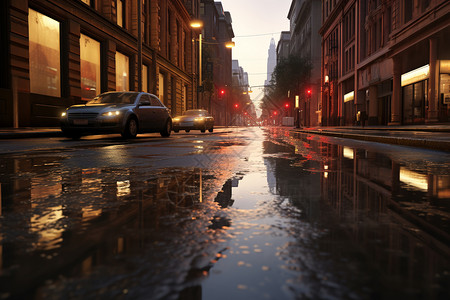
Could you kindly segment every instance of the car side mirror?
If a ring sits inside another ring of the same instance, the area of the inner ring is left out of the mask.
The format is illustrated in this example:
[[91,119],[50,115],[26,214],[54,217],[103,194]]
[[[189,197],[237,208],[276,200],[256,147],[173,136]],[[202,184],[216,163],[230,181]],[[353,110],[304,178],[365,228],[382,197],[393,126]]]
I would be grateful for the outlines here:
[[142,101],[139,103],[139,106],[150,106],[150,104],[151,106],[150,101],[146,100]]

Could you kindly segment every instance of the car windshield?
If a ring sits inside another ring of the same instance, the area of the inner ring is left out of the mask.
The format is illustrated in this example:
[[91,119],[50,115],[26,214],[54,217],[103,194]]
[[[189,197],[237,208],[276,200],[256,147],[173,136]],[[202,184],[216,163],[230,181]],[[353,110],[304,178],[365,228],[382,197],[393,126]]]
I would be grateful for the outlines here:
[[188,116],[206,116],[207,114],[207,112],[206,111],[190,110],[189,110],[184,113],[184,114]]
[[99,95],[87,103],[90,104],[133,104],[135,101],[138,94],[139,93],[133,93],[127,92],[128,93],[123,93],[117,92],[119,93],[108,93]]

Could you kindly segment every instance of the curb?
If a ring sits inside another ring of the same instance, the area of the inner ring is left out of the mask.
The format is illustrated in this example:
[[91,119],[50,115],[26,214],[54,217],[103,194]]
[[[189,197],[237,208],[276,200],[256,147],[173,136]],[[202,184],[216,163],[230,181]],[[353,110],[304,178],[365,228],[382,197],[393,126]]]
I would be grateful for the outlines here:
[[346,138],[373,142],[384,143],[396,145],[416,147],[429,149],[450,152],[450,141],[445,141],[425,139],[419,139],[400,137],[392,137],[372,135],[357,134],[337,132],[322,131],[306,130],[293,130],[300,133],[304,133],[324,135],[342,138]]
[[61,131],[51,131],[45,132],[39,131],[37,132],[0,132],[0,140],[3,139],[16,139],[33,138],[37,138],[56,137],[63,137],[63,135]]

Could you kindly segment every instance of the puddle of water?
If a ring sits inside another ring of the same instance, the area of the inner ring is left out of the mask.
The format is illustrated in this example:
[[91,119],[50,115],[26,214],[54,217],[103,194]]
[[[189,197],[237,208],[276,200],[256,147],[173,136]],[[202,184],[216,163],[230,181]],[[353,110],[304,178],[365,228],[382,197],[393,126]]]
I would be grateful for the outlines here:
[[[201,167],[146,168],[140,163],[130,168],[121,167],[123,158],[115,158],[114,167],[102,168],[96,166],[76,168],[66,166],[64,155],[25,157],[0,162],[1,213],[0,218],[0,297],[21,296],[50,299],[77,298],[184,299],[296,299],[300,298],[355,299],[383,298],[438,299],[450,296],[449,223],[448,218],[450,194],[449,157],[435,157],[429,152],[401,152],[389,146],[378,149],[321,136],[292,136],[286,130],[261,131],[254,129],[248,131],[245,144],[236,137],[221,143],[194,142],[198,147],[194,158]],[[126,154],[129,161],[146,151],[131,153],[120,147],[108,149],[103,155],[112,158],[118,153]],[[241,159],[236,165],[226,157]]]
[[[253,142],[247,172],[229,192],[233,204],[229,209],[232,224],[228,231],[232,235],[225,258],[218,262],[202,285],[204,299],[271,299],[326,298],[331,299],[402,298],[406,296],[413,299],[448,297],[450,280],[449,221],[448,217],[450,181],[448,169],[434,168],[436,159],[426,153],[421,156],[422,162],[417,162],[417,153],[405,153],[414,160],[394,160],[399,154],[392,150],[389,157],[380,152],[332,143],[330,139],[309,136],[297,137],[287,136],[284,131],[268,133],[266,142]],[[449,160],[439,158],[441,166],[449,164]],[[419,170],[410,168],[419,165]]]

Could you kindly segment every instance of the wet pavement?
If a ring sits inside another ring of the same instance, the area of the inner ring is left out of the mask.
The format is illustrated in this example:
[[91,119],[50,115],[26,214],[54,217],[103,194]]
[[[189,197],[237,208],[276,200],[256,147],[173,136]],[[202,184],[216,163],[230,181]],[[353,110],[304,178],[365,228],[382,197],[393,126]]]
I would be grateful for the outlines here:
[[450,153],[401,147],[279,129],[238,128],[213,135],[177,135],[169,140],[159,139],[122,144],[115,141],[84,146],[82,141],[56,152],[50,148],[44,151],[15,153],[7,152],[0,156],[1,209],[0,220],[0,299],[18,298],[39,299],[402,299],[448,299],[450,295]]

